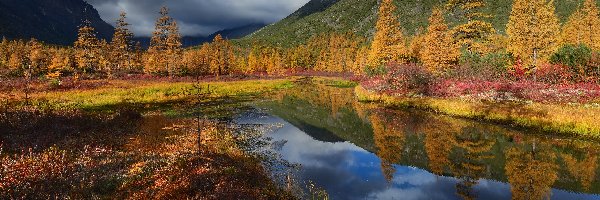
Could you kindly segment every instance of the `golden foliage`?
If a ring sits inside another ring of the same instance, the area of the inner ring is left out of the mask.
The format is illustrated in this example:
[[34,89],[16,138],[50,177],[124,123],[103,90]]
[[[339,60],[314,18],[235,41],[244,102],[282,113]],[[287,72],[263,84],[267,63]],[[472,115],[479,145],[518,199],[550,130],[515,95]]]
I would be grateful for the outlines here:
[[95,29],[91,26],[91,22],[86,20],[79,29],[78,35],[78,39],[74,43],[75,52],[75,56],[77,67],[78,72],[86,74],[89,71],[99,70],[99,58],[100,54],[99,49],[100,42],[96,36]]
[[596,1],[592,0],[585,0],[584,5],[577,10],[570,16],[568,21],[563,27],[561,35],[561,42],[565,44],[572,44],[576,45],[580,44],[584,44],[596,50],[600,50],[600,18],[598,8]]
[[396,164],[400,162],[406,138],[406,136],[400,123],[393,123],[396,121],[384,121],[383,116],[379,116],[378,114],[375,114],[370,117],[370,119],[373,129],[374,138],[377,149],[377,154],[382,160],[382,170],[386,180],[391,181],[395,172],[395,170],[392,164]]
[[537,144],[531,144],[533,145],[532,149],[525,150],[525,147],[513,147],[505,151],[506,161],[505,169],[512,192],[512,198],[516,200],[541,199],[549,199],[551,192],[551,187],[558,178],[558,167],[555,162],[556,156],[549,147],[537,147]]
[[395,15],[396,7],[393,0],[382,0],[380,4],[378,15],[378,19],[376,23],[376,32],[374,37],[369,55],[369,67],[377,67],[388,63],[389,62],[402,62],[406,52],[406,48],[404,38],[400,24],[397,17]]
[[582,186],[585,190],[589,190],[593,181],[595,180],[596,175],[596,171],[598,164],[598,156],[594,154],[587,154],[584,160],[579,161],[571,155],[567,154],[561,154],[564,161],[565,161],[566,167],[570,174],[576,178],[580,182]]
[[494,33],[495,31],[491,23],[484,21],[488,16],[482,12],[485,6],[485,0],[450,0],[448,3],[448,7],[450,8],[461,16],[460,19],[464,19],[466,23],[458,25],[453,28],[454,36],[455,40],[460,44],[466,47],[470,51],[475,51],[474,46],[477,43],[488,40],[488,37]]
[[512,53],[515,57],[520,58],[526,66],[535,67],[549,60],[550,55],[556,51],[559,45],[560,26],[559,21],[555,13],[554,1],[542,0],[515,0],[513,4],[511,15],[507,27],[507,32],[509,40],[509,44],[507,48],[508,52]]
[[216,76],[225,75],[231,73],[230,69],[235,65],[233,47],[229,41],[223,39],[221,35],[217,35],[211,44],[209,55],[210,60],[209,63],[209,68],[211,73]]
[[451,34],[448,29],[448,26],[445,21],[443,11],[440,9],[434,9],[430,18],[429,19],[429,25],[428,32],[425,37],[425,46],[421,54],[421,59],[425,67],[432,72],[441,73],[457,64],[460,55],[459,46],[454,41]]
[[182,53],[181,46],[181,37],[177,23],[168,14],[168,9],[165,7],[161,7],[160,15],[155,24],[155,30],[152,37],[145,65],[145,72],[153,74],[170,75],[174,75],[179,72],[180,62],[180,58]]

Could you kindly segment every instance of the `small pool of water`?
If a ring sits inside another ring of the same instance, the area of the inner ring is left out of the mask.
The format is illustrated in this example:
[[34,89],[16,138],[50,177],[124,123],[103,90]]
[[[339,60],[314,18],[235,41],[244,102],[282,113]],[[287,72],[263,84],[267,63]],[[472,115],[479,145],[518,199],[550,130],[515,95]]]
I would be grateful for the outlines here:
[[277,150],[285,160],[301,165],[295,176],[301,184],[310,181],[327,192],[330,199],[543,199],[600,199],[600,181],[597,165],[600,146],[597,142],[544,136],[489,124],[440,116],[422,112],[392,110],[357,102],[354,97],[353,90],[331,87],[320,84],[306,83],[276,95],[273,101],[258,102],[255,106],[260,109],[241,116],[236,120],[241,123],[280,124],[279,128],[268,134],[274,141],[282,141],[283,145]]

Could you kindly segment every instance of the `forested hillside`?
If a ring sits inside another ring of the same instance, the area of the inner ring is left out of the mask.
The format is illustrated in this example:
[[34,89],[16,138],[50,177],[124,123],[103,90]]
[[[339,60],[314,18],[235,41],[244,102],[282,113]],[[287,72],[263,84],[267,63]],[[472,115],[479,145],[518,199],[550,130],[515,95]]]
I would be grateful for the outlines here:
[[[288,46],[303,43],[308,40],[310,36],[333,31],[343,33],[350,31],[362,36],[372,37],[374,32],[378,1],[376,0],[342,0],[334,1],[312,0],[297,11],[281,21],[265,28],[241,40],[242,43],[252,41],[261,41],[276,45]],[[398,8],[396,13],[406,34],[413,34],[417,32],[424,32],[427,27],[432,8],[436,6],[442,6],[446,4],[448,0],[403,0],[395,2]],[[488,20],[499,33],[505,33],[512,6],[512,0],[486,0],[485,13],[491,16]],[[583,3],[583,0],[555,0],[556,13],[563,24],[577,7]],[[462,22],[454,18],[452,13],[448,13],[446,17],[451,27]]]

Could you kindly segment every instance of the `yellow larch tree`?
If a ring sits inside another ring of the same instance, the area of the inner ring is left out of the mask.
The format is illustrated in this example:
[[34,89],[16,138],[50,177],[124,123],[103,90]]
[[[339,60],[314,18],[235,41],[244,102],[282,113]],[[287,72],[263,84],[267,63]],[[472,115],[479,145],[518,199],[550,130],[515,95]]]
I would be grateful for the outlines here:
[[376,24],[376,30],[369,55],[369,67],[376,67],[387,64],[389,62],[402,61],[403,54],[405,54],[406,50],[404,38],[400,24],[396,15],[395,16],[396,7],[393,0],[382,0],[379,7],[378,18]]
[[271,48],[268,52],[269,57],[267,62],[266,69],[268,75],[271,76],[279,76],[284,74],[283,62],[282,59],[281,55],[277,49],[273,48]]
[[478,52],[476,43],[488,40],[490,35],[492,35],[495,31],[491,23],[484,21],[491,16],[484,13],[483,10],[485,6],[485,0],[449,0],[447,5],[456,15],[462,21],[466,21],[466,23],[460,24],[453,28],[454,37],[459,44],[465,47],[469,51],[474,52]]
[[210,72],[214,75],[218,77],[221,75],[225,75],[230,73],[230,70],[235,63],[233,59],[234,59],[233,48],[229,41],[223,39],[220,34],[216,36],[211,44],[210,60],[209,65]]
[[514,0],[512,9],[507,28],[507,32],[509,43],[507,50],[517,58],[521,59],[524,65],[533,68],[540,65],[548,60],[552,53],[556,51],[559,46],[559,42],[560,28],[559,21],[555,13],[554,0]]
[[584,44],[596,50],[600,50],[600,18],[598,8],[596,4],[595,0],[585,0],[583,6],[574,12],[569,18],[567,22],[563,27],[561,35],[561,42],[564,44],[572,44],[576,45],[580,44]]
[[74,44],[75,50],[75,56],[77,63],[77,73],[86,73],[90,71],[98,70],[98,62],[99,47],[100,41],[97,39],[95,29],[91,26],[91,22],[89,20],[85,20],[79,29],[78,37]]
[[170,62],[177,60],[174,56],[178,56],[182,53],[180,50],[181,46],[180,38],[176,22],[169,16],[167,7],[162,7],[160,11],[160,15],[155,24],[155,30],[151,39],[147,57],[145,65],[146,65],[145,69],[146,73],[170,75],[176,70],[172,69],[178,65]]
[[42,44],[35,39],[31,39],[28,43],[29,53],[28,57],[29,63],[28,72],[29,70],[30,75],[34,75],[46,70],[47,66],[46,65],[46,61],[48,57],[47,53]]
[[131,70],[133,56],[132,54],[134,49],[133,38],[133,33],[127,28],[130,24],[126,22],[126,12],[122,11],[119,18],[116,23],[115,31],[112,40],[110,44],[111,51],[110,55],[112,60],[111,61],[111,71],[127,70]]
[[428,31],[424,39],[425,41],[425,46],[421,52],[421,60],[426,68],[432,72],[441,73],[457,64],[460,54],[460,50],[459,45],[455,43],[451,33],[448,28],[448,26],[445,21],[443,11],[440,9],[434,9],[430,18],[429,19],[429,24]]

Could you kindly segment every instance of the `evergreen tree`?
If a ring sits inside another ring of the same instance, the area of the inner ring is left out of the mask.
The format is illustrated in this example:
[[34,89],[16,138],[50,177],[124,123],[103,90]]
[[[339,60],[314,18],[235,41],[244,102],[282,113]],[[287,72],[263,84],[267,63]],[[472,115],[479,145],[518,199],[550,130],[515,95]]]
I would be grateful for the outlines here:
[[509,37],[509,43],[507,50],[515,56],[521,58],[523,62],[526,66],[535,67],[548,60],[549,56],[559,47],[559,32],[560,30],[559,21],[555,13],[554,1],[550,0],[515,0],[513,4],[511,15],[507,27],[507,33]]
[[451,33],[448,29],[448,26],[445,21],[443,13],[441,9],[434,9],[430,18],[429,19],[429,24],[428,31],[425,37],[425,46],[421,54],[422,58],[421,59],[425,67],[432,72],[440,73],[448,69],[454,65],[457,64],[460,53],[459,46],[455,43]]
[[370,67],[375,67],[383,65],[391,61],[401,61],[401,57],[405,52],[405,48],[404,40],[400,24],[395,14],[396,8],[393,0],[382,0],[379,8],[378,17],[376,24],[376,31],[369,55],[369,63]]

